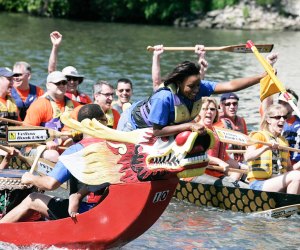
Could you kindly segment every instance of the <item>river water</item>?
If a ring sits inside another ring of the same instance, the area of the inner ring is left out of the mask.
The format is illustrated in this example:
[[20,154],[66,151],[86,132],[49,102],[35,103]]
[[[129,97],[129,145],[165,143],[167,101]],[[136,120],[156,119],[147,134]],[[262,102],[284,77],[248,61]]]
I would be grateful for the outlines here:
[[[300,32],[266,31],[253,31],[203,30],[195,28],[179,28],[171,27],[70,21],[66,20],[30,17],[25,15],[0,13],[0,67],[11,67],[15,61],[26,61],[31,64],[33,73],[31,82],[45,88],[48,60],[51,47],[49,36],[50,32],[57,30],[63,34],[63,42],[59,51],[58,70],[70,65],[76,67],[80,73],[85,75],[85,79],[80,87],[82,91],[91,94],[93,84],[98,80],[106,80],[114,84],[118,78],[125,77],[130,78],[134,84],[134,101],[147,97],[152,92],[151,73],[151,63],[152,55],[145,49],[149,45],[164,44],[164,46],[193,46],[198,43],[207,46],[219,46],[239,44],[251,40],[255,43],[271,43],[275,44],[274,51],[279,53],[279,60],[276,65],[279,79],[287,87],[291,87],[300,95],[300,86],[298,82],[300,78],[299,62],[300,54]],[[277,219],[255,218],[250,215],[223,211],[213,208],[198,207],[194,205],[178,201],[174,199],[160,219],[144,234],[121,249],[258,249],[300,249],[300,216],[293,216],[287,219]],[[226,81],[235,78],[252,75],[263,71],[262,67],[253,54],[241,54],[226,52],[207,52],[209,67],[206,78],[211,80]],[[258,129],[259,117],[258,111],[259,103],[259,87],[255,86],[246,90],[240,91],[239,114],[245,117],[250,130]],[[197,61],[194,52],[164,52],[161,62],[162,75],[167,74],[175,65],[185,60]],[[0,244],[0,249],[9,247]]]

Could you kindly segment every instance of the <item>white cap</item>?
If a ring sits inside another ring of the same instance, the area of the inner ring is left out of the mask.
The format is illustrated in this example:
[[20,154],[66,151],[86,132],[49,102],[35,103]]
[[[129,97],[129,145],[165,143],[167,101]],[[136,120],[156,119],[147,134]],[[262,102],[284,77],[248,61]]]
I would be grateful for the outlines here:
[[72,66],[69,66],[65,67],[62,71],[62,73],[66,76],[70,76],[80,78],[84,78],[84,76],[79,74],[76,68]]
[[58,71],[54,71],[50,73],[47,78],[47,83],[57,83],[61,81],[67,81],[66,77],[65,76],[62,72]]

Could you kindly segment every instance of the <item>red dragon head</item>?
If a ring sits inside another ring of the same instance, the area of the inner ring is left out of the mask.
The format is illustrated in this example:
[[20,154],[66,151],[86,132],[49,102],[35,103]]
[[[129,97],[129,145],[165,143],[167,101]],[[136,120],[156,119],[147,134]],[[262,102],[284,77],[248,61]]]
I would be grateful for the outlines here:
[[180,133],[174,137],[155,137],[152,132],[152,129],[141,129],[129,132],[117,131],[104,126],[96,120],[85,120],[80,123],[63,115],[62,121],[68,126],[99,139],[95,142],[86,146],[83,150],[71,155],[61,156],[60,159],[77,179],[85,183],[92,185],[96,185],[105,182],[115,183],[126,182],[133,182],[153,180],[169,178],[173,175],[180,173],[182,177],[192,176],[189,174],[193,171],[193,176],[202,174],[208,163],[206,151],[212,146],[214,138],[211,131],[202,136],[195,132],[187,131]]

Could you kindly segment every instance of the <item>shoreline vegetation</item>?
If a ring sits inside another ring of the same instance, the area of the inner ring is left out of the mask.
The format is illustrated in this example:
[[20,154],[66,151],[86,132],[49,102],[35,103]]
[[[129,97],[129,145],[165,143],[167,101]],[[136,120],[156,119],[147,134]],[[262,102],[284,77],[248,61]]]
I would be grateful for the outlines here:
[[119,22],[145,24],[160,25],[173,25],[179,27],[196,27],[210,29],[228,29],[251,30],[300,30],[300,1],[290,0],[184,0],[166,0],[162,1],[154,0],[68,0],[37,0],[33,1],[21,0],[0,0],[0,11],[22,13],[26,13],[30,15],[45,17],[108,22]]

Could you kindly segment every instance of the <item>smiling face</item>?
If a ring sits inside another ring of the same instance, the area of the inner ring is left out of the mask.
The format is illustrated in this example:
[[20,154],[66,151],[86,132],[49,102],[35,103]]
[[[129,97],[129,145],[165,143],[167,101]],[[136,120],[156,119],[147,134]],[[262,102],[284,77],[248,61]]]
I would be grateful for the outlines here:
[[71,93],[76,95],[77,93],[78,86],[80,82],[81,78],[76,77],[72,76],[66,76],[68,84],[67,82],[67,92]]
[[98,92],[94,94],[95,103],[96,103],[101,107],[105,114],[111,107],[112,101],[113,101],[114,93],[114,89],[107,85],[103,84],[102,87],[101,92]]
[[211,101],[207,101],[202,104],[202,107],[200,113],[199,113],[201,118],[200,123],[207,127],[211,127],[212,125],[216,120],[217,112],[218,112],[217,107],[215,103]]
[[116,94],[118,97],[118,102],[119,100],[121,104],[129,102],[132,95],[132,89],[130,84],[128,83],[123,82],[119,82],[117,86]]
[[224,116],[230,118],[235,118],[236,115],[238,110],[238,100],[233,98],[229,99],[227,99],[222,102],[221,103],[221,107],[224,113]]
[[14,66],[13,71],[15,74],[15,76],[13,78],[13,85],[15,88],[28,89],[29,87],[29,81],[31,77],[31,75],[30,71],[26,70],[26,68],[24,65],[20,64]]
[[199,91],[200,81],[200,74],[196,75],[192,75],[186,78],[185,79],[179,86],[179,89],[182,94],[186,97],[191,100],[194,100]]

